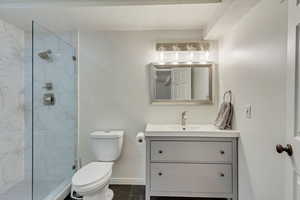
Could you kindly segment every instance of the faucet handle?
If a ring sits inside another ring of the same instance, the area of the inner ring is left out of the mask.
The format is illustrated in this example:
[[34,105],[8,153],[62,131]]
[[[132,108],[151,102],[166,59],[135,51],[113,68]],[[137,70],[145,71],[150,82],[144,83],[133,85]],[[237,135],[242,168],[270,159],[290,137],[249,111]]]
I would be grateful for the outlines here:
[[181,126],[183,126],[184,127],[184,131],[185,129],[184,125],[185,127],[186,125],[187,116],[186,115],[187,111],[183,111],[181,114]]

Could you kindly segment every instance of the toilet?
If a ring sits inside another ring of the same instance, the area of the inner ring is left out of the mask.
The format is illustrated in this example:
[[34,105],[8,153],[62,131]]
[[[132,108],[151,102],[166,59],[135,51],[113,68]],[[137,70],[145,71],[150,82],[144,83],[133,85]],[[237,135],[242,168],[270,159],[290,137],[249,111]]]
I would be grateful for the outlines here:
[[114,163],[119,157],[121,153],[122,149],[123,141],[123,137],[124,131],[111,131],[107,132],[103,131],[95,131],[90,134],[92,152],[93,152],[97,160],[88,164],[83,167],[76,172],[72,178],[72,191],[74,191],[78,194],[83,197],[83,200],[112,200],[113,196],[113,191],[108,188],[111,177],[112,171],[112,167]]

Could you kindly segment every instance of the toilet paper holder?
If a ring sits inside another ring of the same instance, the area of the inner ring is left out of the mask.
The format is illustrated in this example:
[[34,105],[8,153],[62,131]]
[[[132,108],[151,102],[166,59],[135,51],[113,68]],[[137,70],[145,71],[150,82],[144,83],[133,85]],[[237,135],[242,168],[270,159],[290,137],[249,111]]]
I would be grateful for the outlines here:
[[140,143],[144,143],[145,139],[144,133],[142,132],[138,132],[136,136],[136,139],[137,143],[142,144]]

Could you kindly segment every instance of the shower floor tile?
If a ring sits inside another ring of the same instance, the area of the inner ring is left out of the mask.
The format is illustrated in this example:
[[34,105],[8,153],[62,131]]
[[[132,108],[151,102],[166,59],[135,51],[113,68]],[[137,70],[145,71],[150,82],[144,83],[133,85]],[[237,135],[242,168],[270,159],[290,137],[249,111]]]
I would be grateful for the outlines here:
[[[145,186],[137,185],[110,185],[110,187],[114,192],[114,196],[113,200],[145,200]],[[195,198],[169,197],[151,197],[151,200],[223,200],[219,198],[218,199],[206,198]],[[68,197],[64,200],[72,200],[70,199],[72,198]]]

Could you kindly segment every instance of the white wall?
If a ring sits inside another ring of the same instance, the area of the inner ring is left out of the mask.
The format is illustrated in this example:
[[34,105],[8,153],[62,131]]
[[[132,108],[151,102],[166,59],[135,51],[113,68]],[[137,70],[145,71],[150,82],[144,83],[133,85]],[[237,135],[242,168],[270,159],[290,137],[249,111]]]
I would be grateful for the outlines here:
[[[287,35],[287,3],[280,4],[278,0],[262,0],[259,4],[252,9],[247,15],[242,18],[229,34],[224,37],[220,44],[220,91],[221,93],[228,89],[232,90],[234,95],[235,113],[235,125],[241,132],[239,151],[239,192],[240,200],[279,200],[283,199],[283,162],[275,151],[275,144],[285,143],[285,107],[286,103],[285,98],[286,93],[285,84],[286,57]],[[252,104],[253,115],[252,119],[246,119],[244,111],[247,104]]]
[[131,183],[139,183],[143,182],[145,171],[145,153],[144,146],[137,146],[135,139],[136,132],[144,130],[146,123],[179,123],[180,111],[188,110],[188,123],[209,123],[214,120],[216,113],[216,105],[192,106],[154,106],[150,105],[149,98],[147,71],[147,65],[151,62],[156,61],[154,47],[156,41],[161,40],[191,40],[201,38],[201,31],[139,31],[135,32],[81,32],[79,38],[79,129],[80,145],[79,150],[80,156],[84,164],[93,160],[94,158],[90,150],[89,139],[89,133],[94,130],[121,129],[126,130],[123,153],[121,158],[116,164],[113,171],[113,178],[119,178],[119,181],[131,181]]

